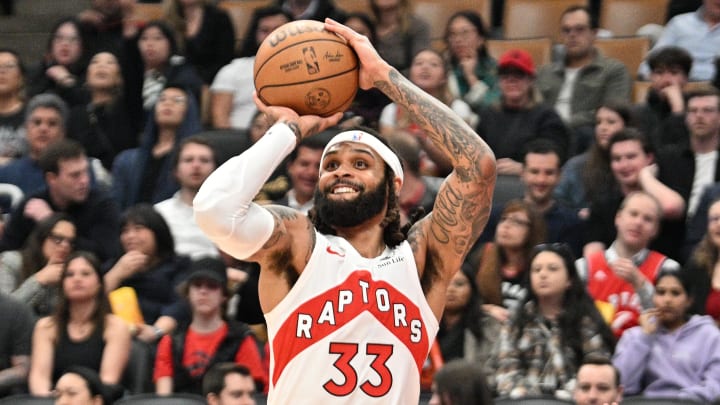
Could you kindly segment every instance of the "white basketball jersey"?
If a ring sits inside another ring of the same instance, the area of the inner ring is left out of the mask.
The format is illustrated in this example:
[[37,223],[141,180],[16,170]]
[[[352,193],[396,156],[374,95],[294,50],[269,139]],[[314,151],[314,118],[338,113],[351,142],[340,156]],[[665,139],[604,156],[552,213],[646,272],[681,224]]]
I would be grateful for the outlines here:
[[307,266],[285,298],[270,312],[265,314],[270,342],[270,388],[268,404],[390,404],[405,405],[418,403],[420,388],[420,372],[438,330],[438,323],[424,296],[410,245],[407,241],[393,249],[387,249],[378,258],[364,259],[345,239],[316,233],[316,244]]

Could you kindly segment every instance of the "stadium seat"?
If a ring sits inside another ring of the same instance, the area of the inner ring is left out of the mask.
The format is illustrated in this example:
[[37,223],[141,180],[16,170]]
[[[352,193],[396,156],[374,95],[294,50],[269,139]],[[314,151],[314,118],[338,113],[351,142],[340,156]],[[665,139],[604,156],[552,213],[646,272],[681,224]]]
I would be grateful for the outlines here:
[[196,135],[205,137],[212,146],[216,154],[216,159],[220,165],[231,157],[235,156],[241,153],[251,146],[248,132],[243,130],[227,129],[221,130],[210,130],[197,133]]
[[39,397],[27,394],[17,394],[19,395],[14,395],[0,399],[0,404],[5,405],[52,405],[55,403],[54,398],[50,397]]
[[507,39],[545,37],[550,37],[554,43],[559,42],[560,36],[560,19],[563,12],[569,7],[579,5],[588,6],[588,0],[505,0],[503,14],[503,37]]
[[153,393],[143,394],[133,395],[122,398],[114,403],[116,405],[206,405],[205,399],[201,396],[192,394],[176,393],[165,396],[160,396]]
[[612,32],[614,36],[623,36],[636,35],[638,29],[644,25],[653,23],[655,24],[664,25],[666,20],[667,7],[669,0],[603,0],[601,4],[600,15],[600,27],[608,30]]
[[512,49],[522,49],[526,51],[531,55],[536,67],[536,69],[551,62],[552,56],[552,42],[550,38],[546,37],[539,38],[517,39],[493,40],[487,40],[486,45],[488,52],[493,58],[498,59],[505,52]]
[[271,4],[271,0],[220,0],[217,4],[218,7],[226,11],[232,21],[235,32],[236,40],[236,47],[241,46],[249,24],[255,9],[260,7],[264,7]]
[[153,20],[160,19],[162,16],[162,3],[135,3],[133,6],[133,10],[130,19],[131,21],[140,22],[147,22]]
[[651,405],[692,405],[701,404],[702,402],[687,399],[669,398],[650,398],[638,396],[632,396],[628,397],[624,397],[622,403],[624,405]]
[[498,398],[494,400],[495,405],[561,405],[565,405],[574,404],[574,401],[558,399],[554,397],[550,396],[533,396],[531,397],[519,398],[515,399],[507,398]]
[[416,0],[412,2],[414,13],[424,19],[430,26],[430,36],[433,48],[439,51],[445,49],[445,43],[444,38],[445,32],[445,28],[450,17],[458,11],[467,10],[473,10],[477,12],[482,16],[486,27],[489,27],[490,11],[490,6],[491,0]]
[[650,42],[649,38],[642,36],[631,36],[629,37],[599,38],[595,41],[595,45],[604,55],[621,61],[626,67],[631,77],[636,77],[640,65],[647,55],[650,48]]

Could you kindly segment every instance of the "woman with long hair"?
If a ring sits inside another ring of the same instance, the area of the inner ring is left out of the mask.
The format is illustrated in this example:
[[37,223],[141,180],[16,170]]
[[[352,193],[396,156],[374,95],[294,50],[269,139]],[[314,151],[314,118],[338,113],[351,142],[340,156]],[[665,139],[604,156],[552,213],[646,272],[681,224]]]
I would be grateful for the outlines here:
[[70,366],[84,366],[98,372],[103,383],[115,386],[120,383],[129,355],[131,338],[124,321],[111,313],[110,305],[106,296],[99,262],[93,254],[85,251],[78,251],[69,256],[64,266],[61,278],[62,292],[58,305],[53,315],[38,320],[33,335],[31,364],[28,382],[30,392],[34,395],[45,396],[50,395],[55,382],[61,377]]
[[82,89],[87,63],[85,52],[85,39],[82,27],[78,20],[73,17],[59,19],[51,30],[45,53],[41,61],[29,71],[27,78],[27,93],[28,99],[40,93],[50,92],[59,95],[70,107],[84,102],[84,95]]
[[706,233],[697,245],[683,270],[693,278],[694,298],[689,312],[710,315],[720,326],[720,199],[715,199],[709,206]]
[[388,63],[400,71],[406,71],[411,65],[413,56],[423,49],[430,48],[430,25],[424,20],[412,12],[411,0],[370,0],[370,10],[375,21],[376,37],[375,45],[378,52]]
[[621,380],[626,395],[641,395],[645,397],[665,397],[689,399],[704,403],[712,403],[720,397],[720,332],[710,316],[691,315],[689,310],[692,304],[694,295],[690,275],[682,271],[661,271],[656,278],[653,298],[654,308],[645,311],[639,318],[639,325],[626,331],[620,339],[613,360],[614,365],[620,370]]
[[204,83],[209,85],[220,68],[232,60],[235,50],[235,34],[232,22],[226,11],[216,6],[214,1],[206,0],[164,0],[162,5],[163,9],[163,20],[168,22],[173,28],[176,33],[176,39],[180,48],[190,64],[196,68]]
[[450,90],[454,96],[465,101],[474,109],[499,101],[499,93],[496,61],[487,53],[486,42],[489,35],[480,15],[472,10],[464,10],[456,13],[449,18],[445,30],[445,41],[447,45],[448,53],[447,58],[450,64],[449,85]]
[[0,292],[7,294],[28,305],[36,316],[45,316],[51,314],[58,301],[62,269],[66,259],[73,250],[76,236],[76,228],[71,219],[65,214],[56,213],[41,222],[37,223],[21,250],[13,250],[0,253]]
[[116,200],[123,209],[142,202],[157,203],[171,197],[180,188],[173,171],[173,160],[176,156],[178,147],[182,140],[201,131],[202,127],[198,108],[192,93],[183,88],[170,85],[162,90],[156,104],[152,109],[152,116],[146,124],[139,146],[119,153],[113,162],[112,173],[113,180],[112,191]]
[[481,304],[481,300],[475,282],[475,270],[466,262],[449,283],[446,295],[446,305],[440,323],[437,339],[442,356],[445,363],[454,359],[463,359],[478,365],[488,375],[494,372],[491,368],[489,362],[494,344],[500,328],[500,323],[494,318],[484,313]]
[[123,93],[124,81],[117,56],[109,52],[98,52],[90,58],[86,74],[85,89],[89,97],[89,102],[71,108],[67,132],[68,136],[79,141],[85,148],[87,155],[99,159],[105,169],[110,170],[115,156],[122,151],[137,146],[139,137],[139,123],[130,119],[128,100]]
[[[420,88],[449,107],[469,124],[474,125],[477,117],[463,100],[454,97],[450,92],[447,85],[447,66],[441,54],[433,49],[423,49],[413,57],[409,73],[409,79]],[[397,130],[403,130],[418,138],[423,149],[422,154],[421,173],[443,177],[448,174],[452,166],[426,139],[426,135],[417,123],[412,121],[408,112],[393,102],[383,108],[379,121],[380,133],[387,137],[392,137]]]
[[611,137],[617,132],[632,124],[630,106],[625,103],[611,102],[602,105],[596,110],[595,142],[584,152],[569,159],[562,168],[561,177],[554,193],[555,197],[569,207],[578,210],[581,218],[586,219],[589,215],[590,196],[601,195],[609,190],[614,182],[610,168],[610,162],[608,146]]
[[468,254],[468,261],[476,270],[475,282],[481,299],[484,312],[501,322],[505,322],[525,297],[527,285],[523,282],[525,272],[533,247],[545,240],[546,226],[544,219],[533,207],[523,200],[517,199],[508,202],[502,212],[496,229],[494,241],[477,246]]
[[0,49],[0,164],[4,164],[15,158],[19,158],[27,153],[28,146],[25,137],[25,107],[26,101],[24,92],[25,88],[25,68],[17,52],[10,49]]
[[163,89],[171,84],[175,86],[184,88],[199,105],[203,82],[195,68],[186,61],[185,57],[181,56],[181,51],[177,43],[175,32],[165,21],[155,20],[149,22],[139,30],[136,36],[128,39],[124,42],[123,56],[121,60],[125,86],[124,93],[133,109],[130,113],[131,119],[136,120],[141,126],[152,119],[152,111]]
[[185,277],[190,261],[187,257],[176,255],[172,235],[167,224],[161,215],[150,204],[138,204],[127,209],[121,219],[120,240],[123,254],[115,260],[104,276],[106,290],[108,293],[120,287],[130,287],[134,289],[138,304],[144,323],[137,325],[129,325],[129,329],[138,339],[150,343],[154,343],[167,333],[171,333],[180,321],[187,320],[187,309],[175,289]]
[[584,358],[589,355],[611,356],[615,343],[614,336],[595,306],[574,266],[575,259],[569,247],[564,244],[554,243],[539,245],[533,249],[525,279],[529,286],[527,295],[510,321],[504,325],[500,334],[496,356],[497,360],[496,387],[498,395],[516,398],[534,395],[550,395],[570,400],[575,384],[575,376]]

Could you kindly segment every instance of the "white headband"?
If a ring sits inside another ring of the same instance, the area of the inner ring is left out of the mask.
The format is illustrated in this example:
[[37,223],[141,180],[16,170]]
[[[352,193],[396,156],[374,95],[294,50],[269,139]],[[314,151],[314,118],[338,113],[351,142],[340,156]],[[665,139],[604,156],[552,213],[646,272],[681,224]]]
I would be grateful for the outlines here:
[[331,147],[339,143],[346,142],[351,142],[360,143],[368,146],[374,150],[385,162],[390,167],[394,173],[402,182],[404,178],[403,170],[399,159],[395,153],[387,146],[374,136],[366,132],[358,130],[352,130],[339,133],[330,140],[324,149],[321,158],[322,163],[326,154]]

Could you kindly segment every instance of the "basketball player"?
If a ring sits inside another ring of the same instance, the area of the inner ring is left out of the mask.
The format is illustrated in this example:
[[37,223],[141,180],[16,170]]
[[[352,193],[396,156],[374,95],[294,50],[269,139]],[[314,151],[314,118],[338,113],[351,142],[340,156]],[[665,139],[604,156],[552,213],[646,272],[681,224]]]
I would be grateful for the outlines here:
[[432,213],[414,223],[407,234],[401,231],[398,195],[404,178],[399,158],[382,141],[367,132],[355,130],[340,133],[329,142],[322,155],[319,181],[310,218],[288,207],[255,205],[251,201],[264,182],[300,140],[339,122],[340,112],[330,117],[300,116],[288,108],[265,106],[256,96],[256,105],[275,123],[250,150],[229,160],[208,178],[194,200],[195,217],[200,226],[223,250],[240,259],[258,262],[261,266],[259,296],[268,327],[271,355],[269,404],[418,404],[421,369],[435,335],[444,306],[446,287],[488,219],[495,180],[495,160],[492,151],[457,115],[436,99],[418,89],[379,56],[367,38],[332,20],[326,20],[325,28],[345,38],[358,54],[361,68],[359,84],[364,90],[375,86],[408,111],[414,121],[424,129],[430,142],[447,156],[455,168],[441,186]]

